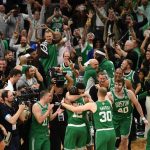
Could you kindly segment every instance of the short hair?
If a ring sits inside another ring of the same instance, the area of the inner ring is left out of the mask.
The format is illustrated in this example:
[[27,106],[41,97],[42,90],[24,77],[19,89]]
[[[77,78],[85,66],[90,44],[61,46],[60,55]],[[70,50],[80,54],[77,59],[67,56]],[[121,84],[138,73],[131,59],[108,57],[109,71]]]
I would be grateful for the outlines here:
[[12,69],[9,74],[10,78],[11,77],[15,76],[19,74],[22,75],[22,72],[20,70],[16,69]]
[[85,84],[81,82],[77,82],[76,85],[77,89],[85,89],[86,88]]
[[133,64],[132,60],[128,59],[125,59],[131,68],[132,68]]
[[8,94],[9,90],[4,90],[3,89],[2,94],[1,96],[4,101],[6,97],[7,98],[8,98]]
[[104,87],[100,87],[98,90],[98,91],[100,95],[105,97],[107,94],[107,89]]
[[123,87],[125,84],[125,80],[122,76],[120,79],[116,80],[115,81],[115,82],[120,83],[122,83]]
[[108,74],[104,71],[100,71],[97,76],[98,78],[99,76],[100,75],[104,75],[108,80]]
[[10,53],[14,53],[10,50],[7,50],[4,55],[6,56],[7,55]]
[[53,34],[50,29],[46,29],[44,34],[49,33],[51,33],[53,36]]
[[44,97],[47,93],[51,93],[50,92],[49,90],[44,90],[40,92],[40,99]]
[[28,71],[29,73],[29,69],[33,67],[29,65],[30,66],[27,66],[26,70],[25,68],[25,73],[26,75]]
[[70,56],[70,52],[68,51],[64,51],[63,56],[64,58],[65,53],[69,53]]

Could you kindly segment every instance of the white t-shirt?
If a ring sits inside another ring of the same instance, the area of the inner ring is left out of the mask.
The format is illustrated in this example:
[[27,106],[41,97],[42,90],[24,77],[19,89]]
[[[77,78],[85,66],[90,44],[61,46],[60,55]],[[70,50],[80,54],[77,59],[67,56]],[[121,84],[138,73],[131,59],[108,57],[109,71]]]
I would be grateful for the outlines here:
[[7,85],[4,89],[5,90],[11,90],[9,91],[14,92],[14,88],[13,85],[10,80],[8,80],[8,84]]

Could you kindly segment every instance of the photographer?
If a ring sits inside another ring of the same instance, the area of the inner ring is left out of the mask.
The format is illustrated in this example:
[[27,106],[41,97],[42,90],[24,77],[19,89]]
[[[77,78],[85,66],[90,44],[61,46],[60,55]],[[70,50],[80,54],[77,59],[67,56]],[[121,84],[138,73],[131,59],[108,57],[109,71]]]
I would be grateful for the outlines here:
[[1,97],[2,91],[0,91],[0,146],[1,150],[4,150],[5,147],[4,136],[7,136],[7,132],[3,125],[1,124],[2,122],[2,118],[1,120],[2,116],[1,118],[1,112],[3,104],[3,99]]
[[[50,132],[51,132],[50,136],[51,146],[51,150],[61,150],[61,145],[64,145],[64,139],[67,123],[67,115],[65,110],[64,112],[59,115],[54,120],[50,122]],[[68,74],[64,74],[63,79],[64,80],[60,80],[61,74],[57,74],[59,75],[53,76],[52,81],[53,85],[51,89],[51,94],[53,95],[52,104],[54,104],[54,108],[53,111],[55,112],[59,107],[62,100],[65,96],[67,92],[67,91],[73,84],[73,80]],[[66,78],[67,82],[67,84],[63,84],[65,83],[64,77]],[[55,70],[54,72],[58,71],[59,68],[55,68]]]
[[6,136],[6,141],[5,141],[7,145],[6,149],[4,150],[19,150],[20,145],[20,141],[18,129],[17,122],[19,118],[22,121],[24,121],[24,117],[23,117],[22,113],[25,107],[25,105],[23,104],[19,104],[18,109],[16,109],[13,107],[14,97],[12,92],[8,90],[4,90],[2,94],[2,97],[4,101],[4,104],[1,105],[1,118],[2,124],[6,129],[8,133],[7,138]]

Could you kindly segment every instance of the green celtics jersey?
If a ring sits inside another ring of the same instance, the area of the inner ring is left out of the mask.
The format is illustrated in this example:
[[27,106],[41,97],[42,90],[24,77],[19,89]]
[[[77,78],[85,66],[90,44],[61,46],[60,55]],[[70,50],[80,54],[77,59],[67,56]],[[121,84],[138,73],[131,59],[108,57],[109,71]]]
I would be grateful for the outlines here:
[[108,90],[110,91],[114,88],[115,84],[115,80],[114,82],[115,79],[113,78],[109,78],[109,85]]
[[[64,63],[59,66],[61,67],[63,72],[67,72],[67,76],[68,74],[72,79],[73,77],[74,83],[76,83],[76,79],[74,74],[73,73],[72,69],[68,66],[64,66],[66,65]],[[66,80],[65,85],[67,82]]]
[[62,32],[63,21],[62,17],[56,18],[55,16],[52,20],[51,27],[52,30],[56,32]]
[[[80,125],[81,124],[86,123],[86,112],[78,113],[74,113],[70,111],[67,111],[68,115],[68,124]],[[76,100],[74,104],[76,106],[80,106],[85,104],[84,100],[82,99],[84,98],[80,98]]]
[[[44,120],[42,124],[38,123],[38,122],[35,117],[36,116],[32,115],[32,120],[30,134],[32,136],[44,137],[49,135],[48,125],[49,121],[49,118],[48,117]],[[42,115],[45,114],[48,109],[48,105],[42,106],[38,101],[37,103],[39,106],[41,110]]]
[[107,100],[106,100],[102,102],[98,100],[96,103],[97,107],[97,109],[95,113],[93,113],[93,116],[95,129],[100,129],[109,128],[113,128],[112,117],[112,107],[109,101]]
[[135,71],[131,70],[129,74],[125,75],[124,74],[124,78],[131,81],[133,87],[135,87],[134,84],[134,75]]
[[68,75],[72,77],[73,77],[73,73],[70,67],[69,66],[65,66],[64,62],[63,64],[60,65],[62,69],[63,72],[67,72]]
[[121,118],[119,119],[126,117],[131,116],[133,110],[133,106],[131,100],[129,99],[127,89],[124,88],[123,90],[124,92],[124,97],[122,98],[117,97],[113,89],[111,92],[113,97],[114,102],[113,103],[113,116],[119,118],[117,119]]

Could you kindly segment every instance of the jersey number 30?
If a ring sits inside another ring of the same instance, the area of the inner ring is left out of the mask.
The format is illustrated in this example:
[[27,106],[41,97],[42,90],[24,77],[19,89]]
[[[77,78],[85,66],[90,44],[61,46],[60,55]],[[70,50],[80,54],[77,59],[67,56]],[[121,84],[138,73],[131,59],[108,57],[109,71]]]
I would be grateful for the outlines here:
[[111,111],[106,111],[108,112],[100,112],[99,114],[101,117],[100,122],[103,122],[112,121],[112,116]]

